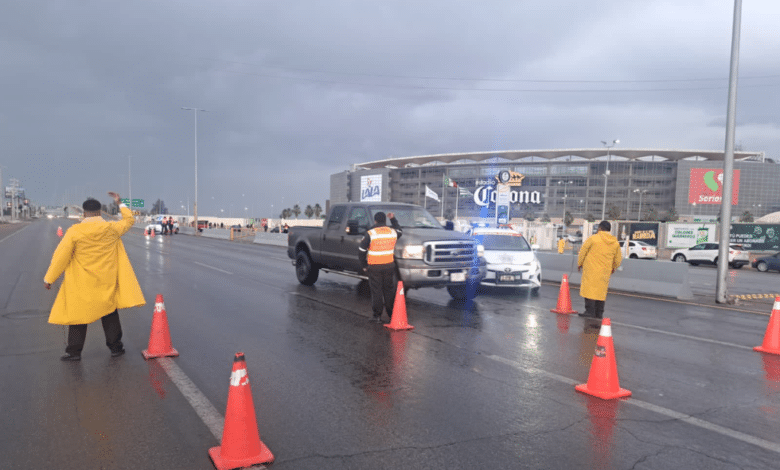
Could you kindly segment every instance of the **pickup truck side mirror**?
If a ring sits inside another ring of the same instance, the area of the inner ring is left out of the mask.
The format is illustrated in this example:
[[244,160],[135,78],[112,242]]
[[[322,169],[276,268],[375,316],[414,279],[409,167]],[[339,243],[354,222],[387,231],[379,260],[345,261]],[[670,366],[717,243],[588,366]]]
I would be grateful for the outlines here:
[[360,223],[356,220],[350,220],[347,224],[347,228],[346,230],[349,235],[359,235],[361,232],[359,224]]
[[533,251],[538,251],[540,247],[538,244],[533,244],[531,247]]

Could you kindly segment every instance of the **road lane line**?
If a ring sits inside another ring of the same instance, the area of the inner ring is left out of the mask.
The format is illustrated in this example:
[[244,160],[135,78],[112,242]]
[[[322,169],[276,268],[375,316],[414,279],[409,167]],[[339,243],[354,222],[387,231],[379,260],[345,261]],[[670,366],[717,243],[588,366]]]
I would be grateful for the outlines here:
[[156,359],[172,381],[187,400],[204,423],[209,429],[217,441],[221,443],[224,424],[224,418],[216,409],[213,405],[171,358],[164,357]]
[[206,264],[195,261],[193,263],[201,266],[207,268],[221,272],[229,275],[233,275],[233,273],[228,271],[223,270],[215,267],[210,266]]
[[1,239],[0,238],[0,242],[4,241],[14,235],[22,231],[28,227],[30,225],[27,225],[12,233]]
[[[780,454],[780,444],[769,441],[738,431],[703,420],[689,415],[633,398],[622,399],[626,404],[635,406],[704,429],[756,446],[775,453]],[[564,376],[533,367],[527,367],[515,361],[495,355],[484,355],[483,357],[505,364],[517,370],[531,374],[538,374],[569,385],[577,385],[579,382]]]
[[612,322],[612,324],[656,333],[673,336],[680,337],[697,341],[706,342],[730,347],[753,351],[752,347],[731,343],[699,337],[677,333],[661,330],[618,322]]

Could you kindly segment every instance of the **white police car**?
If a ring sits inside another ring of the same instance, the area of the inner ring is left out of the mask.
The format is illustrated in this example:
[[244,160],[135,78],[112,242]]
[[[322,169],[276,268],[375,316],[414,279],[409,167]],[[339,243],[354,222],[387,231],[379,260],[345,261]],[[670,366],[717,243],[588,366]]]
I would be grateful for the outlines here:
[[510,228],[477,227],[466,231],[484,247],[484,256],[487,262],[487,273],[480,284],[486,286],[521,288],[530,288],[532,292],[537,293],[541,285],[542,272],[540,263],[534,251],[536,247],[532,247],[522,235]]

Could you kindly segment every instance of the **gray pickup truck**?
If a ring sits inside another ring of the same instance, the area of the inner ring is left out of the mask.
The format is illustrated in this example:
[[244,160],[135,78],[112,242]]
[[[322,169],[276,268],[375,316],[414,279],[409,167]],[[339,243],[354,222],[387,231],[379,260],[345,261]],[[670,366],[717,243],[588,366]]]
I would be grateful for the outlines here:
[[474,294],[475,288],[486,274],[486,265],[482,246],[466,234],[444,229],[438,221],[422,207],[408,204],[383,202],[337,204],[332,207],[323,227],[291,227],[288,236],[288,256],[292,259],[298,281],[305,285],[313,285],[318,278],[319,271],[333,272],[366,279],[359,257],[358,247],[366,231],[373,226],[374,214],[378,212],[393,212],[403,231],[403,235],[396,244],[394,253],[399,275],[405,289],[415,289],[425,287],[445,287],[453,298],[462,300]]

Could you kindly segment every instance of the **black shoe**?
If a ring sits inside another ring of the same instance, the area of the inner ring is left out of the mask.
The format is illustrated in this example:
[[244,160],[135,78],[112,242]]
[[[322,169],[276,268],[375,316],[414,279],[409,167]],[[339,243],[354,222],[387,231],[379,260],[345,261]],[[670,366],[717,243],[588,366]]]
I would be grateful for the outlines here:
[[586,313],[579,313],[578,316],[586,318],[590,318],[597,319],[599,318],[597,316]]
[[114,351],[111,352],[111,356],[113,357],[117,357],[125,354],[125,350],[123,348],[122,350]]
[[375,316],[370,319],[369,318],[369,322],[376,323],[382,323],[381,317]]
[[59,358],[63,361],[69,361],[71,362],[80,361],[81,357],[80,355],[76,355],[70,354],[69,353],[64,355]]

